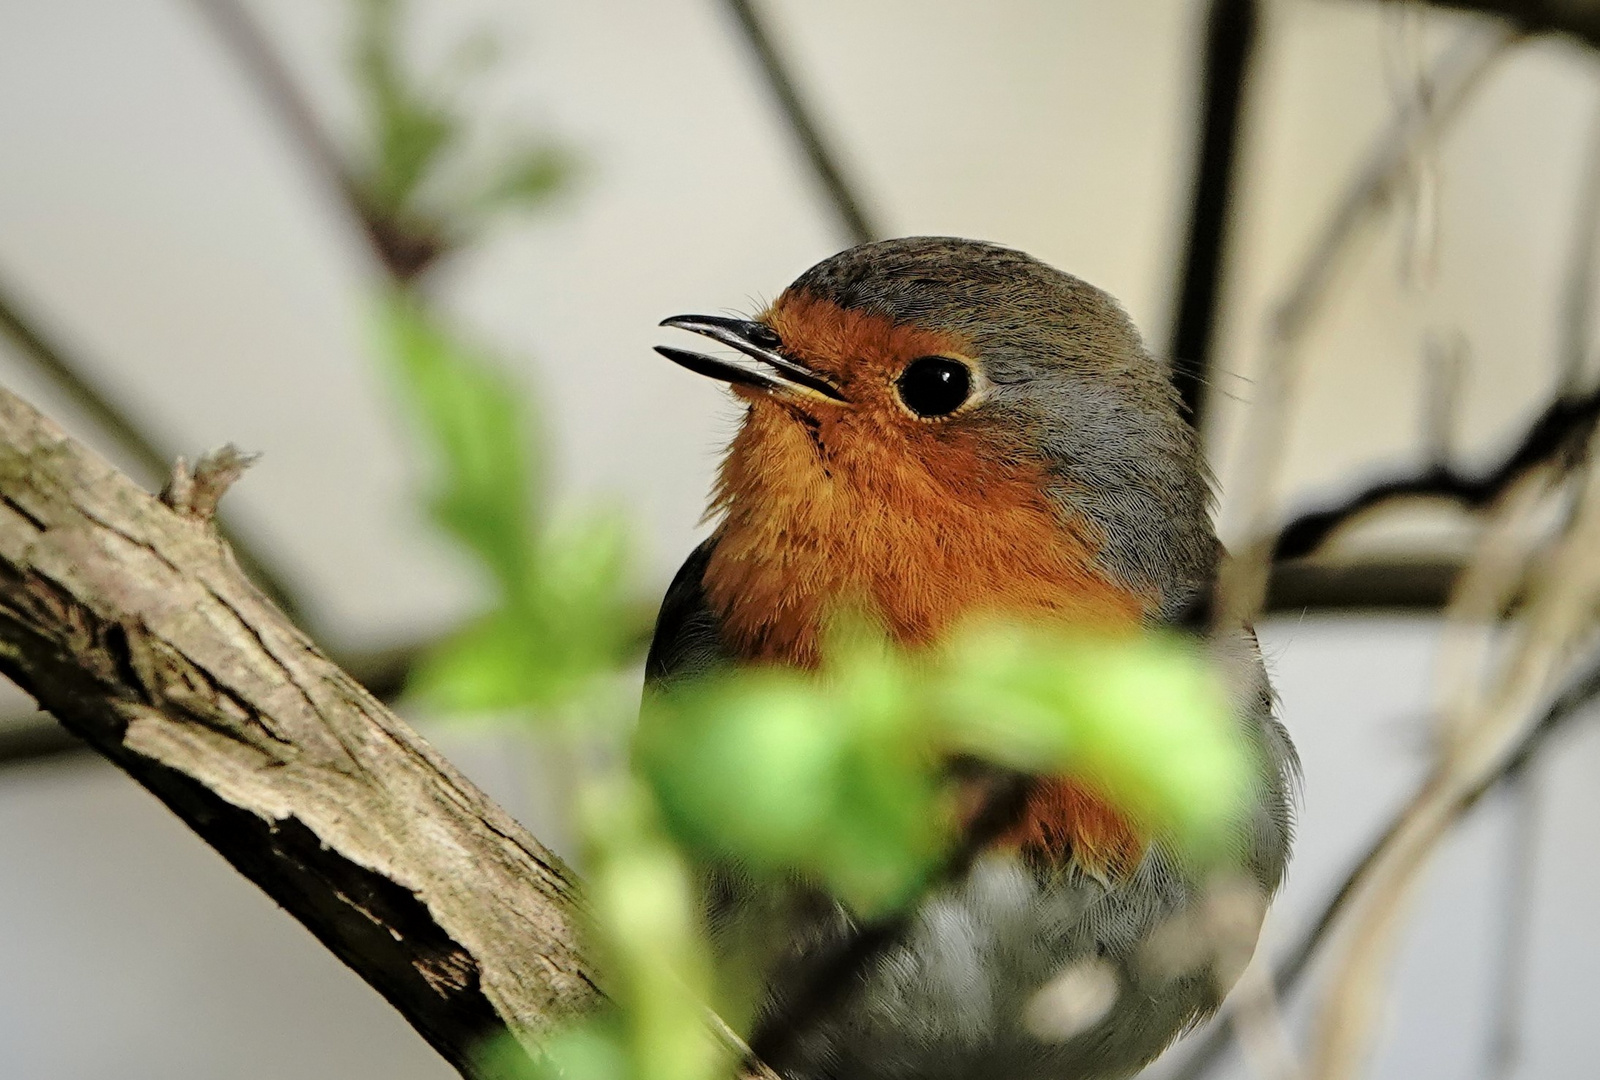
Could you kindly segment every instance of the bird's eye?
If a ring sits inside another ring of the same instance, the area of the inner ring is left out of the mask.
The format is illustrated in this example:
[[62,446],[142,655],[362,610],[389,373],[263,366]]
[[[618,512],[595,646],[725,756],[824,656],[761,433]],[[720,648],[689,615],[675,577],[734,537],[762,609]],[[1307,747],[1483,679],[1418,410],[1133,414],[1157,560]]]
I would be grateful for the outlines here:
[[939,356],[926,356],[914,360],[904,369],[896,383],[900,398],[913,413],[924,418],[944,416],[956,411],[971,396],[972,376],[966,365],[950,358]]

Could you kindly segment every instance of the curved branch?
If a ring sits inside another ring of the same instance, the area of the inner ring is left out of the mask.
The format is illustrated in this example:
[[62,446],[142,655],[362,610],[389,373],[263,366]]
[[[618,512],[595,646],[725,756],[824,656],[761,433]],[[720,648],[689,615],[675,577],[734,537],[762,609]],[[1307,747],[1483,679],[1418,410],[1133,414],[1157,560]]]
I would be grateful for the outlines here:
[[1274,560],[1296,559],[1311,555],[1341,527],[1370,510],[1400,499],[1423,497],[1451,500],[1476,511],[1490,505],[1531,468],[1557,458],[1569,458],[1580,452],[1600,418],[1600,387],[1582,396],[1555,398],[1538,416],[1501,463],[1474,477],[1443,465],[1376,483],[1335,505],[1298,516],[1281,529],[1273,555]]
[[[144,785],[400,1010],[437,1050],[470,1078],[492,1075],[477,1057],[483,1039],[508,1030],[530,1047],[551,1026],[595,1005],[601,997],[579,949],[573,880],[563,864],[312,644],[242,574],[205,513],[207,499],[155,499],[8,391],[0,389],[0,668],[78,735]],[[201,468],[189,489],[206,490],[217,473]]]
[[[1286,997],[1296,989],[1353,897],[1365,883],[1378,858],[1388,845],[1421,796],[1415,795],[1380,829],[1323,903],[1316,918],[1276,965],[1273,980],[1278,997]],[[1586,707],[1600,697],[1600,663],[1595,664],[1564,691],[1526,735],[1498,770],[1461,795],[1457,813],[1463,814],[1475,807],[1490,791],[1523,775],[1552,738]],[[1201,1080],[1212,1073],[1235,1036],[1233,1024],[1224,1016],[1213,1023],[1168,1080]]]
[[[1469,11],[1497,16],[1508,21],[1521,30],[1531,33],[1557,33],[1567,35],[1593,47],[1600,47],[1600,0],[1426,0],[1433,6]],[[1410,0],[1390,0],[1390,2],[1410,2]]]

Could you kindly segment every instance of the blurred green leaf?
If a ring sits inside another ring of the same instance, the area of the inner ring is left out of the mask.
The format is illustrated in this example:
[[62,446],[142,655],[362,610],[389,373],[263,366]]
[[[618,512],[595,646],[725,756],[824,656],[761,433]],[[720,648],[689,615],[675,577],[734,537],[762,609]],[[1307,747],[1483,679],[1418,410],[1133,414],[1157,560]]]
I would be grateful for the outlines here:
[[430,80],[423,80],[406,62],[404,54],[405,0],[357,0],[352,69],[370,126],[368,157],[355,176],[371,213],[401,249],[419,248],[423,267],[453,245],[472,235],[482,214],[529,208],[544,201],[569,179],[573,171],[570,155],[552,142],[521,133],[495,138],[493,145],[510,148],[488,161],[477,161],[472,149],[483,144],[483,136],[459,102],[471,80],[485,73],[502,54],[495,35],[481,30],[460,42]]
[[1070,774],[1087,780],[1122,810],[1154,831],[1171,834],[1196,857],[1211,857],[1255,792],[1253,763],[1216,673],[1192,641],[1165,635],[1107,638],[1062,635],[1039,628],[993,625],[970,630],[949,643],[941,680],[940,705],[948,739],[960,750],[1027,771]]
[[407,402],[428,440],[435,474],[430,484],[429,508],[436,522],[485,564],[507,595],[520,597],[526,591],[532,548],[531,516],[535,471],[520,395],[498,365],[445,330],[412,298],[395,293],[384,310],[388,354]]
[[585,833],[590,839],[588,896],[608,962],[607,991],[620,1007],[621,1029],[632,1065],[631,1075],[639,1080],[707,1080],[727,1054],[710,1033],[705,1010],[712,991],[711,961],[700,923],[700,908],[688,865],[660,828],[650,794],[625,772],[586,787],[581,805]]
[[636,754],[675,837],[705,858],[738,860],[758,873],[781,876],[800,871],[824,882],[864,915],[878,913],[912,899],[949,854],[953,817],[946,762],[965,753],[1030,772],[1083,778],[1150,830],[1170,837],[1197,859],[1213,855],[1250,797],[1253,773],[1222,691],[1202,658],[1188,643],[1164,638],[1085,639],[1019,627],[990,626],[960,635],[936,655],[904,656],[854,635],[849,645],[833,645],[821,677],[790,670],[733,671],[650,695],[641,722]]
[[639,761],[659,797],[666,820],[681,842],[714,858],[737,858],[758,872],[780,877],[799,871],[828,882],[862,914],[894,908],[914,896],[939,861],[950,824],[933,763],[914,732],[914,692],[890,666],[862,664],[845,680],[822,685],[800,672],[770,669],[734,673],[649,696],[640,724]]
[[485,567],[498,587],[497,607],[427,656],[412,676],[411,689],[441,709],[467,712],[550,707],[583,695],[595,681],[613,675],[627,657],[633,625],[627,602],[627,542],[619,515],[601,514],[555,526],[543,526],[534,515],[534,462],[520,395],[496,363],[440,327],[411,298],[396,296],[385,310],[388,348],[400,386],[427,440],[431,470],[429,505],[435,521]]
[[366,180],[367,192],[382,212],[403,219],[414,217],[416,193],[439,164],[446,151],[459,137],[464,121],[439,95],[422,93],[407,73],[401,58],[401,0],[358,0],[354,70],[372,119],[375,157]]
[[574,164],[569,152],[546,143],[521,147],[512,152],[508,160],[503,163],[477,200],[484,210],[523,209],[540,204],[561,189],[570,179],[574,171]]

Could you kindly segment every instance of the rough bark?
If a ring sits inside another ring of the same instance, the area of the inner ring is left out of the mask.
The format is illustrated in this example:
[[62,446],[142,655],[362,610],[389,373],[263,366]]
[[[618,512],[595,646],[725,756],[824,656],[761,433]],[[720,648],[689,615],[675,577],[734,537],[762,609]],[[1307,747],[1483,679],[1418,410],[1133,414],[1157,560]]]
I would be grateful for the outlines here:
[[574,879],[560,861],[311,643],[242,574],[209,520],[221,480],[244,462],[218,459],[191,473],[181,467],[163,500],[152,496],[10,392],[0,389],[0,668],[85,741],[134,777],[389,1000],[446,1059],[471,1078],[490,1075],[475,1059],[483,1039],[509,1030],[531,1048],[552,1025],[596,1004],[600,996],[579,950]]

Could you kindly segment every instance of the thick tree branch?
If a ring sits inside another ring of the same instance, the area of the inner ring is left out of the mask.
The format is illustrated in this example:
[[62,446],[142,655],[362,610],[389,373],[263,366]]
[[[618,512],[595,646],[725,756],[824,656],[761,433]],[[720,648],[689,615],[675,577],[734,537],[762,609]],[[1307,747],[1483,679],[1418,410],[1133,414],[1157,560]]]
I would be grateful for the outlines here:
[[573,879],[557,859],[300,633],[242,574],[205,513],[206,501],[174,498],[176,509],[151,496],[8,391],[0,390],[0,667],[70,728],[145,786],[395,1005],[438,1051],[469,1077],[487,1076],[474,1057],[483,1038],[509,1030],[529,1046],[554,1024],[596,1004],[600,996],[579,951]]

